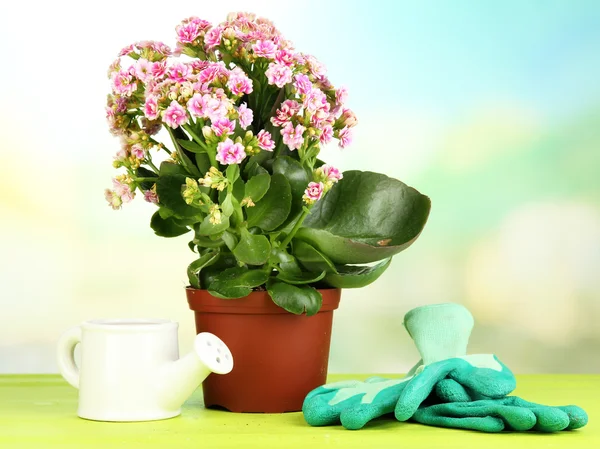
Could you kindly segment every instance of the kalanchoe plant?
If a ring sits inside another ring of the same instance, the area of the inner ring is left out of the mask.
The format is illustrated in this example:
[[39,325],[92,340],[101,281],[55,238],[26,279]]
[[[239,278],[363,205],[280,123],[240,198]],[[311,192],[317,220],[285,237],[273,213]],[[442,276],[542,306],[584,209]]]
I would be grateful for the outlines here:
[[[357,118],[345,105],[347,93],[344,88],[335,88],[326,76],[324,67],[312,56],[297,52],[269,21],[247,13],[235,13],[217,27],[194,16],[176,26],[177,46],[173,52],[162,42],[142,41],[124,48],[108,71],[112,86],[106,110],[111,132],[120,137],[122,145],[113,165],[126,171],[113,180],[113,189],[104,193],[114,210],[133,199],[137,192],[158,207],[149,224],[158,236],[173,237],[192,232],[189,247],[197,256],[187,269],[190,287],[206,289],[220,298],[241,298],[255,289],[266,288],[275,303],[292,313],[314,315],[322,305],[318,287],[360,288],[376,280],[388,268],[392,256],[409,246],[421,233],[430,211],[430,199],[399,181],[378,173],[355,171],[342,172],[318,159],[320,148],[336,139],[342,149],[350,143]],[[168,145],[159,141],[157,134],[163,128],[171,139]]]

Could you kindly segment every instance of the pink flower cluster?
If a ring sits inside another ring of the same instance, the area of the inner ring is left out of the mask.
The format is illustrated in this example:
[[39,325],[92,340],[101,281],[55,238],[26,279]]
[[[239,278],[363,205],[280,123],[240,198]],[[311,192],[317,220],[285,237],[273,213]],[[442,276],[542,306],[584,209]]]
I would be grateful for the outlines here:
[[[347,147],[352,141],[352,129],[357,123],[355,114],[346,107],[347,93],[345,88],[335,89],[327,77],[325,68],[316,58],[296,51],[269,20],[246,13],[231,13],[225,21],[215,26],[199,17],[189,17],[176,26],[176,47],[174,51],[162,42],[142,41],[123,48],[109,69],[112,91],[108,98],[106,113],[111,133],[121,138],[121,149],[115,158],[114,167],[125,167],[132,176],[140,165],[152,166],[152,149],[163,147],[153,136],[164,126],[180,132],[179,127],[188,133],[190,139],[204,136],[203,145],[213,152],[216,161],[224,165],[241,163],[246,157],[260,151],[274,151],[278,144],[300,152],[300,156],[310,149],[316,155],[320,146],[338,138],[340,147]],[[130,194],[116,186],[106,198],[113,207],[120,208],[122,203],[130,201],[138,187],[149,202],[157,202],[155,191],[143,190],[135,181],[129,184]],[[325,193],[333,181],[328,176],[318,181]],[[271,125],[281,128],[274,133],[267,131]],[[308,198],[315,199],[314,185]],[[183,54],[191,58],[178,58]]]

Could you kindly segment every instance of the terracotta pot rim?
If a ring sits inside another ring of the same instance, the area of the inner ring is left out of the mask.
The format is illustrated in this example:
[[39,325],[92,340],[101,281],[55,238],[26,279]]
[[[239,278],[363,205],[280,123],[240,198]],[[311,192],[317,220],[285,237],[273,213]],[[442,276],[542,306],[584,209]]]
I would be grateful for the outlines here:
[[[305,316],[303,315],[295,315],[276,305],[269,296],[267,291],[253,291],[246,297],[235,299],[225,299],[214,297],[206,289],[196,289],[189,286],[185,288],[189,308],[194,311],[205,313],[255,314],[287,314],[293,316]],[[330,312],[338,308],[341,294],[341,289],[335,288],[318,289],[318,292],[324,293],[322,306],[318,313],[326,312]]]

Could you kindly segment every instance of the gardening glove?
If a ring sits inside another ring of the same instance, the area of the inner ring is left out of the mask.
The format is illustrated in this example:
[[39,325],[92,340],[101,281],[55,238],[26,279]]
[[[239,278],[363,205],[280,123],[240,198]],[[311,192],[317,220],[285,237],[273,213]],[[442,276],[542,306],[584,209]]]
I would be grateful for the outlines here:
[[[461,305],[449,303],[419,307],[411,310],[404,316],[404,325],[420,353],[422,360],[413,368],[414,376],[402,391],[395,409],[395,417],[401,421],[408,420],[431,393],[437,394],[436,385],[448,379],[453,380],[454,384],[447,384],[451,390],[456,384],[462,387],[456,394],[464,392],[466,388],[474,394],[489,398],[501,398],[513,391],[516,386],[516,381],[511,371],[492,354],[482,354],[466,355],[466,349],[474,321],[469,311]],[[453,390],[448,392],[446,399],[453,394]]]
[[434,405],[420,408],[412,415],[412,420],[426,425],[475,430],[486,432],[499,432],[505,429],[517,431],[535,430],[545,432],[577,429],[587,425],[588,417],[585,411],[579,407],[573,405],[553,407],[529,402],[515,396],[509,396],[499,399],[492,399],[467,402],[457,402]]
[[317,388],[309,393],[304,401],[302,409],[306,422],[312,426],[323,426],[341,423],[346,429],[355,430],[362,428],[371,420],[389,413],[393,412],[400,394],[410,378],[396,379],[386,379],[378,377],[372,377],[363,382],[354,380],[331,383]]
[[[456,304],[444,304],[416,309],[408,313],[405,322],[423,357],[422,361],[417,364],[405,378],[392,380],[381,378],[371,378],[364,382],[354,381],[339,382],[325,385],[314,390],[307,395],[303,405],[304,417],[309,425],[320,426],[341,423],[346,429],[360,429],[371,420],[398,409],[398,404],[401,397],[406,410],[416,410],[426,398],[435,386],[435,382],[445,376],[453,376],[475,390],[495,396],[506,394],[514,389],[514,378],[508,369],[495,359],[491,361],[479,356],[468,356],[463,360],[454,358],[458,355],[464,355],[473,322],[472,316],[465,308]],[[495,369],[492,373],[478,368],[482,363],[492,365]],[[503,380],[502,373],[507,378],[506,385],[497,381],[499,377]],[[442,361],[431,364],[431,370],[423,364],[430,363],[438,359]],[[500,377],[496,371],[499,366],[502,370]],[[428,344],[428,339],[435,342],[435,346]],[[404,394],[405,388],[409,388],[410,394]]]

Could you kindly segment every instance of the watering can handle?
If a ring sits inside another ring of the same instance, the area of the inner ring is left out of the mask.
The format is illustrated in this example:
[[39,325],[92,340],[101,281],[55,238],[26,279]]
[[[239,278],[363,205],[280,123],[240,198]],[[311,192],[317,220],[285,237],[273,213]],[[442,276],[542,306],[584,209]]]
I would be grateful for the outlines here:
[[81,342],[81,328],[77,326],[66,331],[60,338],[58,343],[57,360],[60,371],[65,380],[74,387],[78,389],[79,387],[79,369],[75,363],[74,354],[75,347]]

